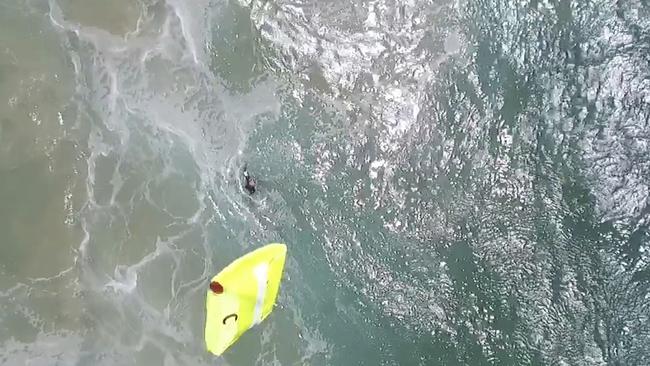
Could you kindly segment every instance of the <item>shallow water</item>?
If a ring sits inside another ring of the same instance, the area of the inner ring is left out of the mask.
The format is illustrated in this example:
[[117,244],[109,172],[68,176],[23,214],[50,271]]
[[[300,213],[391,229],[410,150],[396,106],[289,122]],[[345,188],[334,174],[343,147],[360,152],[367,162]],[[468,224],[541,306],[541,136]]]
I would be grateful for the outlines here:
[[[650,4],[646,1],[391,1],[261,1],[101,0],[0,0],[0,365],[650,365],[650,37]],[[276,311],[219,358],[205,353],[203,343],[204,299],[208,278],[244,252],[272,241],[286,242],[290,252]],[[260,182],[258,193],[250,197],[242,190],[240,172],[245,163]]]

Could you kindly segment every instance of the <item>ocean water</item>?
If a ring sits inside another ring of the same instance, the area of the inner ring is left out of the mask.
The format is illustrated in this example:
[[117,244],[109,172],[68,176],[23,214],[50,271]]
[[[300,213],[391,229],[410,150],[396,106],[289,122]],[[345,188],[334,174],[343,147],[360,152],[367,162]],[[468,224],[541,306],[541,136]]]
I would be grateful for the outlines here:
[[[650,365],[650,3],[645,0],[409,0],[325,1],[303,0],[0,0],[0,365]],[[220,358],[207,354],[203,342],[204,300],[209,278],[244,252],[276,240],[288,244],[289,254],[277,307],[265,322],[247,333]],[[258,192],[250,197],[242,188],[241,172],[245,164],[259,182]]]

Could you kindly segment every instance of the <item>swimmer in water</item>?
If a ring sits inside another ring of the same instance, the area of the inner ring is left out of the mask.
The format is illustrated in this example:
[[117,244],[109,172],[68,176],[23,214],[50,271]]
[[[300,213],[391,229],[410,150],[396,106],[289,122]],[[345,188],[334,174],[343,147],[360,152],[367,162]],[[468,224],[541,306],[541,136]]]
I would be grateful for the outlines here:
[[248,193],[252,195],[256,190],[256,182],[255,178],[251,177],[248,172],[246,167],[244,167],[243,175],[245,179],[245,184],[244,188],[248,191]]

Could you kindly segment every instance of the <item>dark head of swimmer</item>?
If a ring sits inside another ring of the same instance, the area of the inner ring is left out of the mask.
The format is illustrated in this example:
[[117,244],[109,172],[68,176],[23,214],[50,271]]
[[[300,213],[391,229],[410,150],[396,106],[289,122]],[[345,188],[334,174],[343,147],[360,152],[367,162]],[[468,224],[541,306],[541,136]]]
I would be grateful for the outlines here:
[[251,177],[248,172],[246,168],[244,168],[244,172],[243,173],[245,180],[245,184],[244,188],[248,191],[248,193],[252,195],[256,190],[256,182],[255,178]]

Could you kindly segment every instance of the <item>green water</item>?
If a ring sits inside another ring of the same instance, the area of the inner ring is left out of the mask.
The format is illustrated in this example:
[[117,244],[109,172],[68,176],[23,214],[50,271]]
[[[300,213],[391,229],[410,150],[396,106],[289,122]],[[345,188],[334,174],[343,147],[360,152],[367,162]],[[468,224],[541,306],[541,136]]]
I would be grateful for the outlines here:
[[[645,1],[363,1],[341,2],[291,1],[259,2],[162,0],[158,1],[0,0],[0,365],[650,365],[650,49],[650,4]],[[204,300],[208,278],[244,252],[276,240],[289,246],[285,277],[275,312],[219,358],[206,353],[203,343]],[[258,192],[251,197],[242,189],[241,170],[246,163],[259,182]]]

